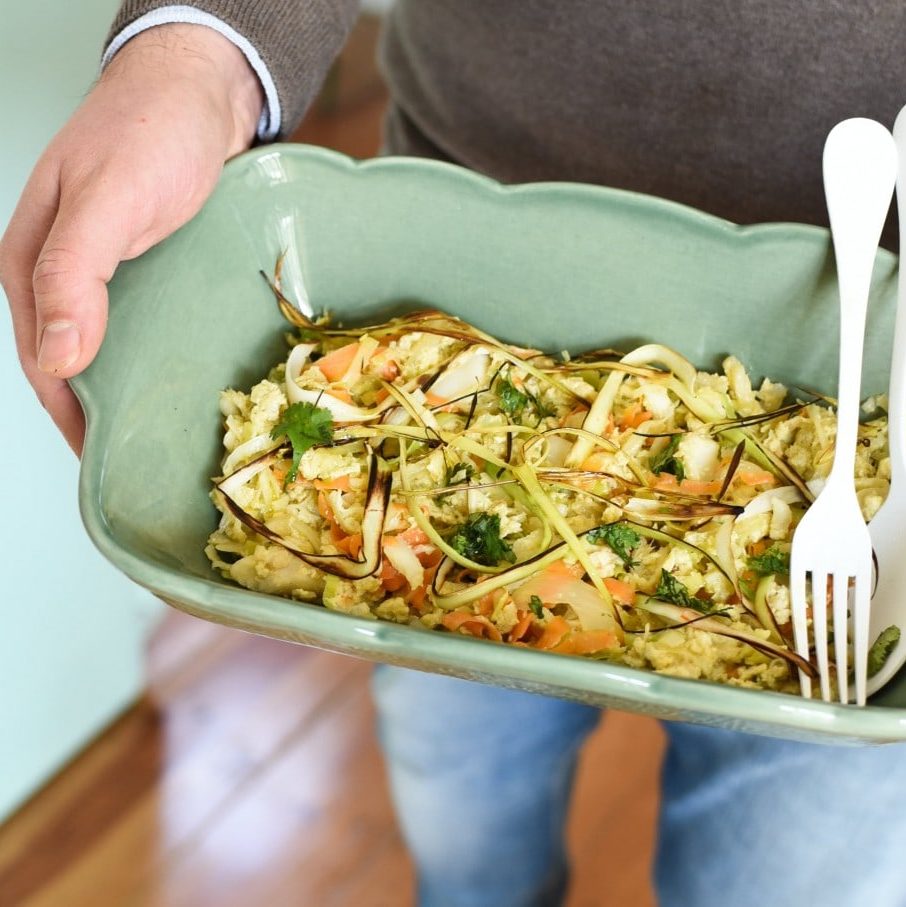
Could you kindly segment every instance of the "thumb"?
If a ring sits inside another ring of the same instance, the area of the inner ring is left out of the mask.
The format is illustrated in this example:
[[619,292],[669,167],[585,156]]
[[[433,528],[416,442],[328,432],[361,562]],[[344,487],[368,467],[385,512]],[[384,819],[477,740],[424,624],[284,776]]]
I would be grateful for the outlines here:
[[93,360],[100,346],[106,328],[108,299],[106,285],[116,269],[130,240],[123,211],[127,207],[117,193],[110,193],[102,184],[100,188],[68,197],[62,194],[56,218],[36,262],[33,278],[36,322],[37,364],[41,371],[63,378],[78,374]]

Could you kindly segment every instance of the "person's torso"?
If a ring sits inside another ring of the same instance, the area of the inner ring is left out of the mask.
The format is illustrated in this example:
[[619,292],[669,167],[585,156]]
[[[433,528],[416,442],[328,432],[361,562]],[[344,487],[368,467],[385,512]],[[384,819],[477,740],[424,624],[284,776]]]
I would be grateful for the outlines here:
[[621,187],[667,197],[742,223],[785,219],[826,224],[821,181],[821,151],[826,134],[836,121],[851,116],[870,116],[890,125],[906,97],[906,5],[892,0],[744,0],[636,0],[630,3],[607,0],[399,0],[388,22],[382,55],[394,103],[388,125],[391,150],[448,158],[504,181],[575,180]]

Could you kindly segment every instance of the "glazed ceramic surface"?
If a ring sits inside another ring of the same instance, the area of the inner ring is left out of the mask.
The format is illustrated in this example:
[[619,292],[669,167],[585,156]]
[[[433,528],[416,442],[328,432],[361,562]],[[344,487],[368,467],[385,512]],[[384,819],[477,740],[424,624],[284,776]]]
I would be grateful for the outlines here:
[[[122,265],[112,284],[108,335],[96,363],[74,383],[90,423],[79,488],[83,517],[94,542],[126,575],[191,614],[258,633],[381,661],[632,711],[788,737],[851,743],[906,740],[906,675],[902,675],[864,710],[680,679],[592,661],[353,617],[228,585],[212,571],[202,549],[218,517],[209,500],[210,477],[218,473],[222,432],[217,393],[227,385],[247,389],[286,353],[286,327],[258,270],[272,271],[277,254],[286,249],[285,290],[309,312],[329,311],[345,324],[363,323],[422,304],[445,309],[515,343],[557,351],[664,341],[709,370],[732,351],[754,374],[833,394],[836,380],[837,297],[828,232],[816,227],[776,224],[742,228],[678,205],[646,196],[589,186],[550,183],[507,188],[456,167],[424,160],[389,158],[359,163],[323,149],[285,145],[255,150],[232,162],[204,211],[177,234],[136,261]],[[883,251],[877,256],[862,394],[886,391],[897,259]]]

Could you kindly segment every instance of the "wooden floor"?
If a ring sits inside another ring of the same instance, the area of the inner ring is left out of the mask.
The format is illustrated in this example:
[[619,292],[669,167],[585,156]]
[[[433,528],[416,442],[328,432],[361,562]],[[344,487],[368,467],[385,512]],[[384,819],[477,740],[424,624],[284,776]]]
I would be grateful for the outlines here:
[[[365,907],[406,907],[413,903],[413,872],[393,817],[367,693],[368,664],[230,630],[172,612],[157,637],[149,655],[148,695],[0,830],[0,907]],[[657,801],[657,773],[663,745],[661,730],[652,720],[614,713],[597,729],[584,753],[568,830],[575,873],[568,907],[648,907],[654,903],[649,877]],[[343,117],[314,117],[294,136],[363,157],[376,151],[383,99],[377,96]]]

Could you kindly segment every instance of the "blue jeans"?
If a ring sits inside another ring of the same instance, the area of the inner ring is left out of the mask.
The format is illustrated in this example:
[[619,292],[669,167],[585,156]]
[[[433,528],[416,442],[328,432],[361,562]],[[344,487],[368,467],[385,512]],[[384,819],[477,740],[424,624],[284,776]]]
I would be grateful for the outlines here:
[[[655,881],[660,907],[863,907],[903,907],[906,903],[906,746],[847,748],[789,742],[683,724],[666,723],[669,745],[665,762]],[[578,750],[601,716],[593,707],[381,665],[374,674],[374,691],[393,793],[404,836],[416,862],[420,907],[547,907],[561,903],[568,878],[563,832]],[[609,904],[606,891],[601,892],[602,907]]]

